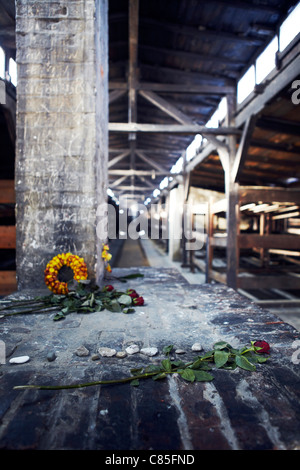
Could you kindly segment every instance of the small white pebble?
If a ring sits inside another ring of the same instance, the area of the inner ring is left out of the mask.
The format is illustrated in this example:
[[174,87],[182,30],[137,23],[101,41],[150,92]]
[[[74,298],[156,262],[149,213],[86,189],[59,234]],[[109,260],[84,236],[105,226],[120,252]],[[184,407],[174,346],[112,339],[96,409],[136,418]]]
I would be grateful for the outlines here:
[[195,351],[201,351],[203,349],[200,343],[194,343],[192,346],[192,350]]
[[139,346],[135,344],[131,344],[133,345],[128,346],[125,350],[127,354],[131,355],[139,352],[140,350]]
[[30,356],[18,356],[20,357],[15,357],[10,359],[9,362],[12,364],[20,364],[28,362],[30,358],[28,357]]
[[104,347],[100,347],[98,350],[98,353],[103,357],[114,357],[112,356],[116,355],[116,350],[111,348]]

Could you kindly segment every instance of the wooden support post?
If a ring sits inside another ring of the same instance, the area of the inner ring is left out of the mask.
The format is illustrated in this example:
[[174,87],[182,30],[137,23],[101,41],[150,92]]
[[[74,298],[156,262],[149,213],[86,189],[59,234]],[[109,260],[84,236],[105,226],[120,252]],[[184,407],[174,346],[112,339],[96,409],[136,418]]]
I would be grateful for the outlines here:
[[[128,123],[137,123],[137,75],[138,53],[137,55],[138,47],[138,35],[139,13],[139,0],[130,0],[129,3],[129,62],[128,83]],[[133,171],[135,168],[136,137],[136,132],[133,132],[128,135],[130,151],[130,167]],[[131,176],[131,186],[135,186],[135,177],[133,173]]]
[[214,215],[212,211],[213,201],[211,197],[210,200],[208,204],[208,207],[206,217],[206,228],[207,232],[206,251],[206,283],[210,282],[210,273],[212,268],[213,252],[213,245],[211,242],[211,238],[213,235],[213,219]]
[[190,173],[186,173],[186,152],[184,152],[183,157],[183,196],[182,219],[182,267],[189,267],[188,260],[188,252],[186,247],[188,240],[186,231],[190,222],[189,217],[190,215],[187,206],[189,191],[190,177]]

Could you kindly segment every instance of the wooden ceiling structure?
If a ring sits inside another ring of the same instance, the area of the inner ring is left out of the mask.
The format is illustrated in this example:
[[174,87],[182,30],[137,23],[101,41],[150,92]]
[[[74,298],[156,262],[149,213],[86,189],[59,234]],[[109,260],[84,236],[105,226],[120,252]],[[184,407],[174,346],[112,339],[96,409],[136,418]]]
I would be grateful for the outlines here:
[[[149,197],[165,176],[172,176],[170,170],[198,133],[208,138],[208,143],[188,165],[191,185],[224,192],[224,172],[216,145],[233,133],[239,144],[248,115],[253,117],[237,178],[240,184],[253,185],[299,186],[300,172],[300,108],[291,102],[292,80],[300,76],[299,53],[299,36],[289,59],[289,51],[279,55],[273,81],[268,79],[264,85],[257,87],[237,111],[234,127],[223,125],[217,129],[205,127],[223,97],[235,99],[238,80],[268,44],[291,9],[297,4],[297,0],[163,0],[108,0],[109,47],[109,186],[115,194],[142,199]],[[15,58],[15,0],[0,0],[0,42],[8,56]],[[285,75],[284,80],[277,80],[278,74]],[[264,86],[272,88],[269,96]],[[288,64],[292,60],[292,75]],[[179,179],[174,178],[173,186]]]
[[[167,0],[163,1],[109,0],[109,88],[110,92],[109,119],[109,184],[115,194],[137,198],[152,196],[152,192],[165,176],[170,176],[170,170],[198,133],[207,138],[207,145],[188,166],[190,185],[224,192],[224,172],[219,155],[218,149],[228,135],[236,135],[238,145],[241,141],[243,131],[247,121],[247,145],[243,147],[242,160],[235,179],[241,184],[254,185],[299,186],[300,172],[300,109],[291,101],[292,81],[300,75],[299,52],[299,40],[291,58],[287,51],[277,57],[277,67],[270,80],[257,87],[236,113],[235,127],[223,125],[217,129],[205,127],[223,96],[235,101],[238,81],[275,35],[290,10],[298,2],[276,0],[236,1],[210,0]],[[293,61],[292,74],[285,68]],[[276,75],[283,72],[285,77],[278,80]],[[266,89],[271,81],[271,95]]]

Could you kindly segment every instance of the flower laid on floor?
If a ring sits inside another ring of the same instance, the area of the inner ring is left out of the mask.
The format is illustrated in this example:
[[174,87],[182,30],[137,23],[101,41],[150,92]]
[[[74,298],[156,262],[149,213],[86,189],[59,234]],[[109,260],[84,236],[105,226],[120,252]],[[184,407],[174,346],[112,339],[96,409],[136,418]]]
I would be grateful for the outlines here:
[[51,261],[49,261],[44,272],[45,278],[45,282],[47,286],[52,292],[56,294],[60,294],[64,295],[68,293],[68,286],[67,282],[61,281],[59,279],[59,273],[62,267],[66,266],[72,269],[74,276],[74,280],[78,281],[82,280],[86,280],[88,276],[86,262],[85,264],[84,259],[70,253],[64,253],[56,255]]
[[54,385],[21,385],[13,387],[18,390],[28,389],[51,390],[72,389],[81,388],[98,385],[109,385],[114,384],[129,383],[133,386],[138,386],[141,379],[151,378],[155,381],[166,378],[169,374],[176,374],[184,380],[188,382],[203,382],[212,381],[215,377],[208,371],[221,369],[232,370],[239,368],[251,372],[256,371],[256,366],[267,361],[268,358],[261,356],[262,352],[258,346],[254,346],[256,342],[251,341],[251,346],[243,347],[239,349],[233,348],[230,344],[225,341],[220,341],[214,344],[213,349],[200,356],[196,356],[191,360],[186,363],[180,360],[173,360],[169,358],[170,354],[173,350],[173,345],[165,346],[162,351],[167,358],[161,360],[160,364],[151,364],[145,367],[131,369],[131,376],[119,379],[103,380],[78,384]]
[[[25,301],[11,301],[9,305],[6,305],[0,309],[1,312],[5,312],[4,316],[28,313],[46,313],[57,310],[53,320],[57,321],[65,318],[66,315],[73,312],[82,313],[99,312],[105,310],[113,312],[131,313],[135,312],[135,307],[144,304],[144,299],[140,296],[134,299],[125,292],[117,290],[111,285],[107,285],[101,288],[87,280],[83,280],[76,282],[74,280],[68,283],[68,292],[65,294],[55,294],[38,297],[34,299]],[[8,310],[14,310],[9,313]]]
[[[4,313],[4,316],[33,313],[48,313],[56,310],[57,312],[53,318],[55,321],[64,319],[67,314],[74,312],[82,313],[95,312],[99,312],[105,309],[114,312],[132,313],[135,312],[134,306],[144,305],[144,299],[136,293],[134,289],[129,289],[125,292],[115,289],[112,284],[105,285],[102,289],[87,279],[87,268],[84,259],[70,253],[64,253],[55,256],[47,265],[44,272],[46,285],[52,291],[52,295],[42,296],[33,299],[20,301],[16,300],[4,301],[0,311]],[[58,279],[61,270],[66,267],[73,273],[73,278],[68,281]],[[102,255],[106,262],[111,259],[111,255],[108,251],[108,245],[104,243]],[[116,279],[126,283],[128,279],[144,276],[140,274],[130,274]]]
[[266,353],[268,354],[270,349],[270,345],[265,341],[256,341],[254,344],[254,345],[257,349],[257,352],[260,353]]

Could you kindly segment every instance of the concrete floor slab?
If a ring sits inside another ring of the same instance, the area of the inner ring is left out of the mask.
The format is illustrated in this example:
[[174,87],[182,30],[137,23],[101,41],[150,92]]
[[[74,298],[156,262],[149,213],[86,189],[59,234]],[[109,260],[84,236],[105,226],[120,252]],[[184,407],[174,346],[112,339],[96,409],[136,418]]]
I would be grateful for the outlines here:
[[[6,347],[6,362],[0,366],[0,445],[0,449],[69,450],[215,450],[300,449],[299,419],[300,415],[299,332],[270,313],[259,308],[232,290],[222,285],[191,285],[174,269],[139,268],[114,269],[114,277],[139,271],[145,277],[132,280],[125,285],[113,280],[116,288],[132,287],[145,298],[145,305],[137,308],[134,314],[104,312],[86,314],[69,314],[65,320],[53,322],[53,314],[33,314],[0,318],[0,337]],[[148,379],[141,381],[138,388],[128,384],[104,385],[68,390],[15,390],[14,386],[28,384],[70,384],[127,377],[132,369],[156,363],[164,358],[163,347],[171,344],[186,351],[183,360],[190,360],[198,354],[191,350],[192,343],[200,342],[206,352],[217,341],[226,340],[236,348],[260,339],[268,341],[272,348],[269,362],[258,366],[255,372],[243,370],[213,370],[214,381],[190,383],[175,375],[159,381]],[[137,353],[122,359],[115,357],[100,358],[96,361],[91,358],[101,346],[123,351],[132,342],[142,347],[158,347],[158,356],[150,357]],[[29,354],[30,361],[23,364],[9,364],[9,358]],[[77,348],[83,345],[88,349],[90,355],[81,357],[76,355]],[[56,360],[49,362],[46,355],[55,350]]]

